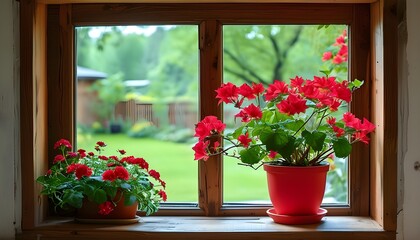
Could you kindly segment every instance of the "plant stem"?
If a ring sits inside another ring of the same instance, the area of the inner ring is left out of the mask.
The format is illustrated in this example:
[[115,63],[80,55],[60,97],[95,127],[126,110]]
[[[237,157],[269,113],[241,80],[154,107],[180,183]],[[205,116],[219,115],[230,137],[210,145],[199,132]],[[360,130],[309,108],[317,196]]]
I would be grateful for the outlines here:
[[293,135],[293,137],[304,127],[313,116],[317,111],[314,111],[308,119],[306,119],[306,120],[299,128]]

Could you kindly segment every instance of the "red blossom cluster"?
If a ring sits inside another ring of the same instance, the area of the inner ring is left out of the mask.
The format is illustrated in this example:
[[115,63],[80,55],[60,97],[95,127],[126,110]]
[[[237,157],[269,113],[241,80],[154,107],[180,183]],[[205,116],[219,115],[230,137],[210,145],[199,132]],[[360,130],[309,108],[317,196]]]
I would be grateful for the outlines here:
[[80,180],[81,178],[85,176],[88,177],[92,175],[92,169],[87,166],[88,165],[77,163],[73,163],[68,166],[66,171],[68,174],[73,173],[75,174],[76,178]]
[[[368,143],[369,139],[367,135],[375,130],[375,125],[365,119],[361,120],[347,111],[338,122],[331,114],[337,111],[340,106],[350,103],[352,99],[352,91],[361,86],[362,82],[358,80],[349,82],[330,75],[334,70],[339,71],[334,66],[348,61],[347,32],[343,31],[332,47],[339,49],[333,52],[329,51],[323,54],[322,61],[332,60],[332,69],[324,71],[325,76],[314,76],[311,80],[298,76],[287,82],[275,80],[265,88],[261,83],[243,84],[239,86],[229,82],[221,85],[216,91],[216,98],[219,104],[224,103],[232,105],[240,111],[233,117],[241,119],[242,125],[232,133],[224,134],[226,125],[215,116],[207,116],[196,125],[194,136],[198,138],[198,142],[193,146],[195,160],[207,160],[211,155],[223,154],[237,158],[247,164],[255,164],[252,158],[265,159],[274,159],[282,158],[291,163],[295,157],[300,164],[316,164],[325,159],[333,152],[338,150],[341,158],[350,155],[351,143],[358,142]],[[221,146],[221,140],[226,140],[229,146],[223,150]],[[245,101],[255,99],[256,104]],[[287,150],[293,147],[293,151]],[[236,150],[229,149],[240,148]]]
[[[159,196],[163,201],[167,201],[167,195],[164,190],[166,187],[166,182],[161,179],[160,173],[155,170],[149,170],[149,164],[144,158],[131,156],[123,156],[127,152],[122,149],[116,150],[122,157],[101,155],[101,153],[107,145],[102,141],[97,142],[95,148],[98,154],[81,149],[76,152],[71,152],[72,146],[68,140],[61,139],[54,144],[54,148],[60,150],[61,154],[55,156],[53,162],[54,165],[49,169],[43,177],[54,178],[58,176],[60,180],[67,181],[69,186],[90,184],[90,181],[81,181],[85,178],[102,179],[100,183],[108,184],[103,190],[113,187],[121,189],[123,185],[131,184],[130,193],[136,187],[141,187],[142,191],[156,191],[151,194],[152,201],[158,201],[156,196]],[[99,214],[106,215],[113,211],[115,204],[113,201],[109,200],[99,204]],[[158,190],[154,188],[154,184],[150,182],[150,187],[144,187],[144,179],[149,179],[148,175],[158,181],[163,189]],[[89,189],[91,188],[79,187],[79,190]],[[46,186],[51,186],[46,179]],[[136,197],[138,193],[131,195]],[[143,196],[141,199],[136,201],[143,201]],[[93,186],[97,188],[98,184]],[[141,177],[142,181],[138,181]]]
[[99,209],[98,213],[102,215],[107,215],[113,211],[114,210],[114,206],[112,202],[108,201],[107,201],[103,203],[98,206],[99,208]]
[[332,46],[338,47],[338,51],[337,51],[334,56],[333,52],[329,51],[325,52],[323,55],[322,59],[323,61],[327,61],[332,60],[332,63],[337,65],[346,62],[348,59],[348,46],[346,42],[347,42],[347,32],[345,29],[342,34],[338,37],[337,37],[335,42]]

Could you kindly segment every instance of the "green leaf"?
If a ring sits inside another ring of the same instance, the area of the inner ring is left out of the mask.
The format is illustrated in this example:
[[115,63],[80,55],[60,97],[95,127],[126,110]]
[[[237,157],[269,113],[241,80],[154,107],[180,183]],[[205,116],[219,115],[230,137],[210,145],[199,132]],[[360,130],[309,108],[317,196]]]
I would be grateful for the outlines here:
[[120,186],[121,188],[126,189],[131,189],[131,185],[127,183],[122,183]]
[[84,188],[84,193],[88,198],[89,200],[93,201],[94,197],[95,190],[94,186],[90,185],[85,185]]
[[242,132],[244,128],[244,126],[242,126],[238,128],[232,133],[232,137],[234,138],[238,138],[241,134],[243,134]]
[[97,189],[94,194],[94,195],[93,199],[95,203],[100,204],[106,201],[107,201],[107,196],[106,192],[102,189]]
[[278,149],[277,150],[278,153],[282,155],[283,158],[288,159],[289,159],[292,154],[295,150],[295,141],[296,139],[292,136],[290,136],[289,135],[287,144],[282,147]]
[[272,150],[277,151],[283,147],[288,143],[288,136],[284,131],[272,132],[267,132],[269,131],[261,133],[260,139],[263,144],[267,146],[266,147],[267,151],[268,151]]
[[351,153],[352,147],[347,138],[342,137],[334,141],[333,142],[333,149],[336,157],[342,158],[346,157]]
[[125,194],[124,197],[124,205],[128,206],[133,205],[136,201],[136,197],[133,195],[129,194]]
[[253,148],[245,149],[241,150],[239,153],[242,162],[245,163],[250,164],[254,164],[258,163],[261,159],[260,152],[260,148],[258,147],[251,147]]
[[326,134],[322,132],[314,131],[312,133],[306,130],[305,129],[302,133],[302,135],[305,139],[306,143],[313,149],[316,151],[320,151],[323,149],[324,143],[326,136]]
[[72,206],[76,208],[80,208],[82,207],[83,199],[83,194],[80,192],[75,191],[71,189],[66,189],[64,192],[63,198],[63,202],[67,203]]
[[111,186],[107,186],[105,190],[110,199],[114,199],[116,195],[117,191],[117,188]]

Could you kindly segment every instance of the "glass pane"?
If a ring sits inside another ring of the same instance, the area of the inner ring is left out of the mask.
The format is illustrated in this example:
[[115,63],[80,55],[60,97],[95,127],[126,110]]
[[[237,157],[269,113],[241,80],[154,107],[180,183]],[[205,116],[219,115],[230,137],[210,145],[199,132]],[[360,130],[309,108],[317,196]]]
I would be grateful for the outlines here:
[[[231,82],[238,86],[244,83],[262,83],[266,86],[276,80],[281,80],[287,83],[297,75],[307,79],[313,79],[313,76],[323,76],[320,69],[326,69],[331,62],[322,60],[323,54],[329,51],[336,52],[338,47],[334,45],[337,37],[343,34],[343,31],[347,31],[347,26],[339,25],[320,26],[316,25],[231,25],[223,27],[223,65],[223,79],[224,83]],[[269,203],[265,171],[261,168],[254,170],[248,167],[237,166],[238,162],[235,158],[224,157],[224,182],[223,197],[225,203],[239,202],[254,203]],[[335,170],[328,173],[326,192],[323,204],[344,204],[348,202],[348,159],[335,159]],[[234,115],[239,112],[234,106],[224,104],[224,121],[227,125],[227,131],[232,130],[241,123],[239,118],[234,122]],[[348,79],[348,63],[345,59],[332,74],[341,80]],[[348,105],[336,112],[341,114],[348,110]],[[247,106],[245,101],[242,106]]]
[[166,26],[127,26],[105,27],[76,27],[77,39],[77,93],[76,97],[77,127],[77,147],[91,151],[97,141],[104,141],[108,146],[104,155],[119,155],[115,150],[124,149],[128,156],[142,157],[149,162],[151,169],[156,169],[167,184],[168,202],[198,202],[198,181],[197,162],[193,160],[192,149],[194,124],[198,121],[198,68],[199,64],[198,39],[198,26]]

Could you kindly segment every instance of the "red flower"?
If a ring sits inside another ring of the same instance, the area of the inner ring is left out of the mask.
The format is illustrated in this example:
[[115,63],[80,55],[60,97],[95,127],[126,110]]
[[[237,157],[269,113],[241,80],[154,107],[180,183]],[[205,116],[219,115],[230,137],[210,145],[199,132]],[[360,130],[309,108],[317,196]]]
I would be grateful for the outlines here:
[[122,158],[121,158],[120,162],[122,163],[126,162],[132,164],[136,164],[132,162],[135,160],[134,156],[127,156]]
[[269,86],[266,93],[265,92],[265,97],[266,101],[270,101],[276,98],[281,94],[289,93],[288,92],[289,90],[287,84],[281,81],[277,80],[275,80],[273,84],[269,85]]
[[51,169],[47,170],[48,171],[44,174],[46,175],[47,175],[47,176],[52,174],[52,170]]
[[334,57],[332,62],[337,65],[342,63],[346,60],[342,57],[343,56],[337,55],[335,56]]
[[301,87],[304,82],[303,78],[298,76],[297,75],[294,79],[290,79],[291,81],[290,80],[290,85],[293,87],[297,87],[297,88]]
[[81,149],[77,150],[77,151],[79,155],[79,158],[83,158],[86,157],[86,150],[82,149]]
[[338,53],[337,54],[337,55],[342,57],[344,61],[347,61],[348,53],[348,49],[347,45],[343,44],[345,45],[342,45]]
[[107,201],[99,205],[99,209],[98,213],[102,215],[107,215],[114,210],[114,205],[109,201]]
[[345,35],[343,34],[336,38],[336,42],[334,44],[335,46],[339,46],[343,44],[345,44]]
[[277,104],[279,111],[285,113],[289,115],[293,115],[297,113],[303,113],[307,109],[306,100],[303,99],[299,96],[295,94],[290,94],[286,99]]
[[121,155],[123,155],[127,152],[125,150],[118,150]]
[[62,147],[69,149],[69,150],[72,149],[72,146],[68,140],[64,139],[61,139],[57,141],[54,145],[54,149],[56,149]]
[[107,145],[102,141],[98,141],[96,144],[101,147],[105,147]]
[[369,122],[366,118],[363,118],[363,121],[361,125],[360,126],[360,130],[365,131],[363,132],[369,133],[374,131],[376,127],[373,123]]
[[118,166],[114,169],[114,173],[116,177],[116,178],[121,179],[126,181],[129,180],[129,174],[127,170],[122,166]]
[[206,150],[209,145],[209,141],[204,141],[206,142],[200,141],[199,142],[198,141],[192,149],[195,151],[194,158],[194,160],[199,160],[203,159],[205,162],[209,157],[209,156]]
[[78,164],[74,163],[70,164],[68,167],[67,165],[66,173],[70,174],[71,173],[75,171],[77,167]]
[[113,170],[105,170],[107,171],[103,172],[102,177],[103,180],[107,181],[111,181],[111,182],[115,180],[117,178]]
[[246,148],[248,148],[250,142],[251,142],[253,141],[249,138],[249,134],[248,132],[245,134],[243,134],[238,137],[238,141]]
[[110,156],[109,159],[114,159],[112,160],[118,161],[118,157],[116,156]]
[[68,158],[74,158],[78,157],[78,154],[74,152],[68,152],[67,155]]
[[248,85],[244,83],[245,84],[242,84],[239,88],[238,93],[244,97],[245,98],[250,99],[248,100],[255,99],[255,97],[253,89]]
[[158,180],[160,179],[160,173],[155,170],[153,170],[153,169],[149,171],[149,175],[155,179]]
[[233,84],[231,83],[226,83],[216,90],[217,94],[216,98],[220,99],[218,103],[220,103],[219,104],[223,102],[228,103],[235,103],[238,99],[238,95],[239,91],[237,87]]
[[368,138],[366,134],[367,134],[366,132],[362,131],[360,132],[356,132],[353,134],[353,138],[357,141],[360,141],[366,144],[368,144],[370,139]]
[[75,171],[75,176],[76,174],[77,179],[80,179],[84,176],[88,177],[92,175],[92,169],[91,169],[87,166],[83,164],[78,164],[78,165]]
[[195,136],[199,138],[199,140],[203,140],[204,139],[212,134],[217,134],[221,133],[225,129],[226,125],[215,117],[216,116],[206,116],[203,120],[196,125],[195,132]]
[[258,96],[259,95],[263,93],[265,89],[264,88],[264,87],[262,83],[257,83],[259,84],[252,83],[252,88],[254,95]]
[[347,112],[343,114],[343,120],[345,124],[345,126],[356,129],[356,130],[360,130],[360,119],[356,118],[352,113],[348,112]]
[[341,128],[334,125],[335,126],[332,126],[334,132],[336,133],[336,137],[340,137],[344,135],[345,132],[344,129]]
[[106,161],[108,160],[108,157],[100,155],[100,156],[97,157],[100,159]]
[[330,60],[332,56],[332,52],[328,51],[329,52],[326,52],[323,54],[322,61],[325,61]]
[[159,180],[159,181],[164,189],[165,187],[166,189],[166,182],[160,179]]
[[143,158],[136,158],[135,160],[135,164],[139,165],[142,169],[144,169],[148,170],[149,166],[148,162]]
[[335,125],[336,123],[336,118],[332,117],[327,117],[326,120],[327,123],[331,126]]
[[167,195],[165,191],[164,190],[160,190],[158,193],[159,195],[162,199],[162,200],[166,202],[167,200]]
[[57,155],[54,157],[53,164],[54,164],[58,162],[61,162],[66,160],[64,156],[62,155]]
[[270,150],[270,154],[269,152],[268,156],[270,159],[274,159],[278,153],[272,150]]
[[242,118],[242,122],[247,122],[251,120],[252,119],[261,119],[262,115],[262,113],[261,109],[253,104],[252,104],[242,109],[239,113],[234,116],[236,117],[240,117]]
[[348,104],[351,100],[351,91],[348,87],[348,83],[347,81],[343,81],[341,84],[337,84],[333,89],[334,95],[338,98],[347,102]]
[[89,152],[88,155],[92,157],[93,155],[94,157],[94,153],[93,152]]

